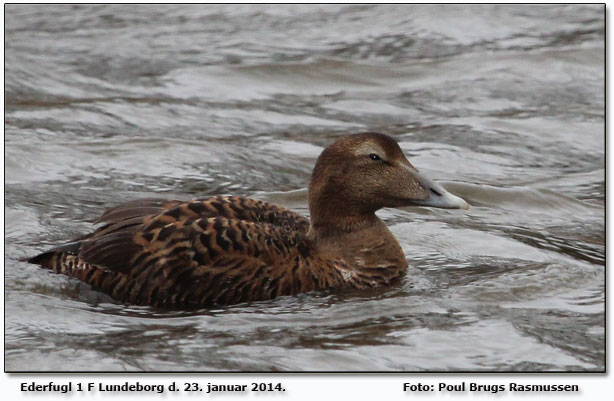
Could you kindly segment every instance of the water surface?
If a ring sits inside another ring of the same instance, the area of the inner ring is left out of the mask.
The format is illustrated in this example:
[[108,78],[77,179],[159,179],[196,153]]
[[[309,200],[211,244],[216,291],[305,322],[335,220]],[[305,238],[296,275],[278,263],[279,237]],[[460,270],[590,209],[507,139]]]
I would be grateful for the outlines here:
[[[5,7],[5,358],[7,371],[73,370],[222,371],[250,370],[477,371],[602,371],[604,367],[605,184],[604,173],[604,6],[453,5],[288,5],[180,5],[11,5]],[[390,288],[354,293],[311,293],[263,302],[187,312],[120,305],[79,282],[18,261],[90,230],[90,221],[106,208],[138,197],[197,198],[220,194],[250,195],[277,202],[307,215],[306,187],[316,157],[337,135],[374,130],[395,136],[413,165],[474,205],[469,211],[407,208],[379,212],[399,241],[412,267],[403,281]]]

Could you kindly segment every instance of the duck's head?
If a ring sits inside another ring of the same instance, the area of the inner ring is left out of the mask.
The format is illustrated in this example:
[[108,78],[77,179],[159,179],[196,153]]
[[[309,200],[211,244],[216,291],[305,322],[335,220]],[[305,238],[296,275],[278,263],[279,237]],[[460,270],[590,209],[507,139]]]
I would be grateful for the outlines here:
[[313,226],[359,222],[373,215],[375,211],[384,207],[396,207],[417,205],[444,208],[468,208],[468,204],[462,199],[448,192],[440,185],[421,174],[407,159],[396,141],[387,135],[372,133],[366,133],[342,137],[326,148],[319,157],[314,168],[309,187],[309,206]]

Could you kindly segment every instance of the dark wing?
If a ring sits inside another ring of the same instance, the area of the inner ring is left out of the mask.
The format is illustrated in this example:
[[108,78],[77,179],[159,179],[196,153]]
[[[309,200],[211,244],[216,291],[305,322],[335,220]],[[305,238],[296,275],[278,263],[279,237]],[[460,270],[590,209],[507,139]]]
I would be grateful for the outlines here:
[[110,225],[124,221],[136,222],[140,218],[143,222],[146,217],[154,217],[163,213],[178,220],[191,219],[206,217],[221,217],[270,224],[294,231],[306,232],[309,227],[309,220],[301,215],[273,204],[249,198],[234,196],[218,196],[205,199],[194,200],[186,202],[152,198],[131,201],[108,210],[94,223],[106,223]]
[[175,206],[180,205],[183,201],[154,198],[145,198],[127,202],[107,210],[97,219],[92,222],[99,223],[105,222],[109,223],[139,217],[152,216],[157,215]]
[[[85,269],[97,269],[105,272],[105,279],[93,284],[116,298],[130,303],[154,305],[198,305],[227,304],[253,300],[271,299],[277,296],[336,286],[340,278],[333,268],[327,273],[310,266],[308,242],[305,237],[309,224],[307,219],[293,212],[265,202],[239,197],[218,197],[188,202],[153,200],[134,201],[108,211],[99,219],[107,225],[58,251],[75,255],[72,263]],[[155,215],[145,214],[157,208],[163,211]],[[71,274],[83,280],[87,274]],[[98,278],[102,276],[91,273]]]
[[[191,221],[199,218],[218,217],[270,224],[292,232],[306,233],[309,228],[309,220],[299,214],[273,204],[249,198],[234,196],[219,196],[210,198],[185,202],[173,200],[150,198],[131,201],[105,211],[94,223],[106,223],[93,232],[53,249],[47,252],[59,251],[77,255],[80,248],[88,244],[91,248],[95,242],[97,251],[100,255],[105,253],[109,256],[103,265],[115,270],[125,259],[124,254],[135,252],[134,245],[130,240],[139,230],[155,219],[157,223],[174,224]],[[33,263],[37,263],[36,258],[29,259]]]
[[151,198],[147,198],[128,202],[105,211],[102,216],[92,222],[97,223],[106,223],[105,225],[90,233],[75,239],[69,243],[63,244],[31,258],[27,259],[28,262],[41,265],[56,270],[61,270],[47,266],[52,256],[57,253],[65,253],[71,255],[78,255],[82,247],[88,243],[98,241],[102,250],[102,246],[107,243],[111,244],[120,242],[127,246],[131,237],[148,221],[167,210],[182,203],[182,201]]
[[[182,305],[204,306],[232,304],[247,301],[271,299],[281,295],[291,295],[307,291],[338,286],[342,281],[337,269],[325,269],[321,266],[312,266],[308,257],[308,242],[302,233],[292,232],[267,223],[258,223],[242,220],[232,220],[222,217],[213,217],[167,223],[167,216],[160,215],[134,234],[131,244],[127,246],[120,237],[90,241],[81,248],[78,256],[81,261],[120,274],[128,279],[120,279],[103,289],[117,298],[131,303],[163,306]],[[122,259],[129,262],[118,263]]]

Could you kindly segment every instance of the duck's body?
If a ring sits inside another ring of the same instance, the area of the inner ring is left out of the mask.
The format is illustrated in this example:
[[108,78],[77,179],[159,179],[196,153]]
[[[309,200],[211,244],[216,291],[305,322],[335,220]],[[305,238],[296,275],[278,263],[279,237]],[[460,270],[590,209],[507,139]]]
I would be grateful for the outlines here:
[[[155,199],[147,199],[129,202],[107,211],[97,222],[105,224],[92,233],[30,259],[34,263],[85,282],[120,301],[132,304],[175,307],[223,305],[270,299],[279,296],[332,288],[366,288],[389,284],[405,272],[407,263],[398,242],[374,212],[382,207],[421,204],[443,207],[463,207],[467,204],[420,175],[407,161],[395,141],[381,134],[361,134],[342,138],[325,150],[316,164],[309,189],[311,222],[301,215],[269,203],[242,197],[219,197],[185,202]],[[434,192],[439,198],[431,201]]]

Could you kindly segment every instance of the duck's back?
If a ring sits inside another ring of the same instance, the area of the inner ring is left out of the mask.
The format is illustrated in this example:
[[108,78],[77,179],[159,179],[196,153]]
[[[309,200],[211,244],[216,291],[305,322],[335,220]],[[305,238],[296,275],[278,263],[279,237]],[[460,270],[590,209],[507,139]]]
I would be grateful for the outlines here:
[[165,306],[205,306],[271,299],[278,296],[331,287],[339,285],[340,275],[334,268],[310,253],[309,241],[305,238],[310,222],[301,215],[269,203],[242,197],[215,197],[207,199],[185,202],[170,200],[146,199],[129,202],[107,211],[96,222],[105,224],[92,233],[30,259],[32,263],[39,264],[56,272],[77,278],[123,302],[142,305]]

